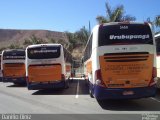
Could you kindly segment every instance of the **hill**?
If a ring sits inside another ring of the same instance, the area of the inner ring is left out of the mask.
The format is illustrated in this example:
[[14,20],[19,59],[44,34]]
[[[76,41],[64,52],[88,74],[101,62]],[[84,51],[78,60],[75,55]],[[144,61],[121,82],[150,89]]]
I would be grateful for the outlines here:
[[[16,46],[24,48],[28,45],[26,44],[25,46],[24,44],[27,40],[27,42],[35,38],[36,39],[43,43],[58,43],[62,44],[66,49],[67,47],[69,51],[73,56],[73,57],[78,59],[82,57],[82,52],[84,48],[84,45],[81,44],[84,43],[82,40],[75,39],[73,40],[75,41],[67,39],[69,38],[67,33],[63,32],[54,31],[44,30],[23,30],[5,29],[0,29],[0,51],[7,48],[14,48],[12,47]],[[72,35],[72,33],[69,34]]]
[[26,39],[30,39],[31,36],[36,36],[34,37],[39,38],[49,42],[48,40],[50,39],[59,40],[64,40],[66,43],[68,40],[68,39],[65,33],[63,32],[52,31],[44,30],[18,30],[4,29],[0,29],[0,48],[5,47],[6,47],[11,44],[16,44],[14,43],[21,45],[23,44]]

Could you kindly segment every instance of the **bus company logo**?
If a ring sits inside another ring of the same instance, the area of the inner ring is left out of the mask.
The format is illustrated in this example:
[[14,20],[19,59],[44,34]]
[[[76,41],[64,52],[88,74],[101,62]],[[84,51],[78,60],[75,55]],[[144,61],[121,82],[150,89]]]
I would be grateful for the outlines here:
[[30,52],[32,53],[30,54],[33,54],[36,53],[34,54],[39,53],[56,53],[58,51],[56,50],[35,50]]
[[137,39],[144,39],[142,40],[150,38],[149,34],[145,34],[147,35],[110,35],[110,38],[109,36],[110,40],[116,40],[119,39],[117,40],[124,39],[130,39],[128,40]]
[[4,59],[25,59],[25,56],[4,56]]
[[160,117],[158,114],[142,114],[142,120],[159,120],[159,116]]

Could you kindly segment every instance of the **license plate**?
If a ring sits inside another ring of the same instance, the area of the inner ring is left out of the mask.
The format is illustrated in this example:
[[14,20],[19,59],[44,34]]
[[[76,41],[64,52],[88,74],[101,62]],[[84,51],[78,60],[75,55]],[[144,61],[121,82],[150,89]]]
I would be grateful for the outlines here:
[[124,90],[123,95],[133,95],[135,93],[132,91],[125,91]]
[[18,79],[13,79],[11,80],[16,81]]

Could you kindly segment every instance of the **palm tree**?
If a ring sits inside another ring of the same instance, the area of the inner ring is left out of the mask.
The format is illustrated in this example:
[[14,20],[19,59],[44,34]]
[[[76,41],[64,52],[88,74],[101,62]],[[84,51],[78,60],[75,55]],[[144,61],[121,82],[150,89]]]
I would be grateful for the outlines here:
[[156,31],[155,34],[156,34],[160,33],[160,15],[157,15],[154,20],[154,26],[156,27],[155,30]]
[[160,15],[157,15],[155,18],[154,22],[156,27],[160,27]]
[[18,44],[14,43],[15,44],[11,44],[7,47],[10,49],[22,49],[23,47]]
[[160,32],[160,29],[157,28],[160,28],[160,15],[158,15],[153,19],[155,20],[151,20],[151,18],[149,16],[146,20],[146,22],[150,23],[152,26],[153,30],[155,30],[157,34],[158,33]]
[[86,44],[89,36],[89,32],[85,27],[84,25],[80,30],[74,33],[74,34],[77,40],[78,39],[84,46]]
[[104,23],[110,22],[114,22],[129,21],[134,21],[137,19],[134,17],[129,15],[125,15],[124,6],[122,5],[117,6],[115,9],[112,9],[109,4],[110,3],[107,3],[105,4],[106,8],[106,15],[108,16],[104,17],[106,16],[97,16],[96,20],[97,20],[99,24]]
[[73,33],[67,32],[66,33],[67,37],[68,37],[69,42],[68,51],[69,49],[71,53],[73,50],[74,49],[79,46],[80,46],[84,47],[86,44],[90,33],[89,32],[85,27],[86,26],[83,27],[79,30]]

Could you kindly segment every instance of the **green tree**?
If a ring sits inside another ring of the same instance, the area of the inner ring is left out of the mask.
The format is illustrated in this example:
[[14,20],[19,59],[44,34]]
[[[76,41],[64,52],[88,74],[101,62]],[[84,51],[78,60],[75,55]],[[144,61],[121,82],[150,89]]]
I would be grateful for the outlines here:
[[156,31],[154,32],[159,33],[160,31],[160,15],[158,15],[153,19],[155,20],[151,20],[151,18],[149,16],[146,20],[146,22],[149,22],[152,26],[152,28]]
[[11,44],[7,47],[10,49],[19,49],[24,48],[18,44]]
[[66,32],[65,32],[67,36],[69,44],[68,42],[69,47],[68,45],[68,50],[72,53],[73,50],[76,45],[76,41],[77,43],[74,33]]
[[155,25],[158,27],[160,27],[160,15],[157,15],[155,18]]
[[5,47],[1,47],[0,49],[0,53],[7,48]]
[[34,35],[33,34],[30,38],[31,43],[34,44],[41,44],[46,43],[43,39],[39,38],[38,38]]
[[48,43],[46,41],[41,38],[38,38],[34,35],[32,35],[29,39],[25,39],[25,40],[23,44],[25,46],[31,45],[34,44],[39,44]]
[[81,45],[85,45],[86,44],[90,33],[89,32],[85,27],[86,26],[82,27],[79,31],[75,32],[75,36],[80,42],[81,43],[83,44]]
[[48,38],[48,41],[51,43],[56,43],[56,40],[52,38]]
[[133,16],[129,15],[125,15],[125,13],[124,6],[122,5],[120,5],[114,8],[115,9],[111,8],[111,7],[108,2],[105,4],[106,10],[106,16],[101,16],[103,15],[97,16],[97,18],[96,19],[99,24],[103,23],[114,22],[130,21],[134,21],[137,19]]
[[154,20],[154,23],[156,27],[160,28],[160,15],[157,15]]
[[82,46],[80,47],[84,47],[86,45],[89,35],[89,31],[84,27],[82,27],[82,28],[74,33],[66,32],[67,37],[69,42],[68,45],[68,49],[71,53],[75,48]]
[[67,42],[62,39],[59,39],[59,41],[58,39],[56,43],[63,45],[63,47],[67,49]]
[[31,45],[32,44],[31,40],[27,39],[25,39],[23,45],[26,46]]

